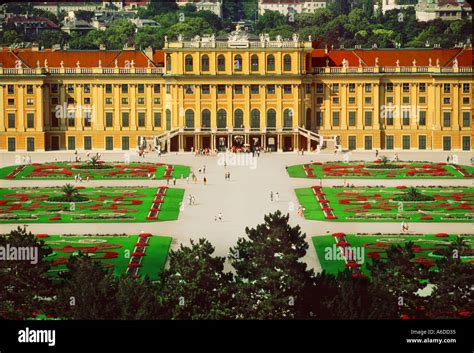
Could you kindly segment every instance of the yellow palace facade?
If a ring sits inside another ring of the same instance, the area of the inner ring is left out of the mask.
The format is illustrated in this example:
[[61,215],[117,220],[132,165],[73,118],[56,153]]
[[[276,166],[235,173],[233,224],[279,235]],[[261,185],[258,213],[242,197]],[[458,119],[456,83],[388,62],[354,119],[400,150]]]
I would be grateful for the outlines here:
[[472,150],[472,48],[409,50],[336,50],[314,49],[312,41],[301,41],[296,35],[292,38],[271,40],[265,35],[257,37],[238,30],[225,37],[207,37],[165,42],[164,50],[80,51],[24,49],[20,50],[0,49],[0,152],[22,152],[52,150],[87,150],[126,151],[154,145],[170,151],[190,151],[203,148],[216,149],[246,146],[257,146],[277,151],[311,150],[339,145],[343,150]]

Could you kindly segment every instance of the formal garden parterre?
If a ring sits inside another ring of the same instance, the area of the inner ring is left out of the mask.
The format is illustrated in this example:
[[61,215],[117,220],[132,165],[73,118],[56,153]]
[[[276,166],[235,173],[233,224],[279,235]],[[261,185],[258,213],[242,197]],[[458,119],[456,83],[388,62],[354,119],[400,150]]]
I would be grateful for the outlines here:
[[100,262],[105,267],[112,268],[115,274],[119,275],[127,273],[135,277],[139,277],[147,275],[151,280],[157,280],[159,274],[164,268],[168,254],[172,239],[171,237],[163,236],[155,236],[148,233],[141,233],[138,235],[50,235],[42,233],[35,236],[41,238],[52,251],[48,258],[51,267],[50,272],[52,276],[57,277],[60,272],[67,270],[70,255],[78,255],[80,252]]
[[418,179],[455,179],[474,178],[474,167],[453,164],[426,162],[392,162],[388,161],[384,158],[370,162],[359,161],[346,163],[342,162],[316,162],[288,167],[288,173],[290,177],[301,178],[334,179],[346,178],[347,179],[405,179],[409,178]]
[[165,221],[178,219],[184,193],[184,189],[170,188],[163,186],[150,188],[144,187],[100,187],[92,188],[81,186],[74,186],[67,184],[61,188],[0,188],[0,223],[77,223],[100,222],[106,223],[111,222],[142,222]]
[[162,163],[135,163],[105,162],[99,160],[85,163],[49,163],[41,164],[37,163],[29,164],[25,164],[0,168],[0,178],[5,179],[14,179],[27,180],[31,179],[44,180],[48,180],[52,179],[61,180],[73,179],[79,174],[83,180],[124,179],[154,179],[185,178],[189,176],[190,170],[188,166],[164,164]]
[[[442,258],[448,254],[452,242],[456,242],[462,250],[459,256],[462,262],[474,264],[474,234],[449,234],[445,233],[429,234],[348,234],[338,232],[331,235],[317,236],[312,237],[312,241],[322,268],[329,273],[335,275],[349,268],[354,276],[361,275],[370,275],[367,265],[371,259],[387,259],[386,251],[393,245],[405,246],[409,241],[414,255],[412,260],[413,264],[421,264],[436,272],[435,260]],[[338,253],[334,257],[334,251]]]
[[452,187],[409,187],[403,186],[385,188],[381,186],[349,188],[345,187],[336,187],[330,188],[315,186],[308,188],[295,189],[298,200],[304,209],[305,218],[311,220],[327,220],[344,221],[383,222],[403,221],[412,222],[472,222],[474,218],[474,188]]

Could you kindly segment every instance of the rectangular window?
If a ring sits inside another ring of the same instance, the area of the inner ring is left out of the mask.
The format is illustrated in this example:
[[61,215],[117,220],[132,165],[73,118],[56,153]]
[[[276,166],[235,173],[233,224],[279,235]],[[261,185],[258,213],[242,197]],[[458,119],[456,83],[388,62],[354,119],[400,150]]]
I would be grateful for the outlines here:
[[470,98],[468,97],[463,97],[462,100],[462,104],[465,105],[469,105],[470,103]]
[[33,94],[33,85],[26,85],[26,93],[29,94]]
[[71,94],[74,93],[74,85],[72,84],[67,84],[67,93]]
[[354,111],[349,111],[348,121],[348,125],[351,126],[355,126],[356,124],[356,112]]
[[235,85],[234,88],[234,94],[243,94],[243,86],[241,85]]
[[84,100],[84,105],[89,105],[91,102],[91,98],[89,97],[85,97]]
[[319,82],[316,86],[316,93],[322,94],[324,91],[324,85],[320,83]]
[[128,84],[122,84],[121,86],[121,90],[122,94],[128,94]]
[[27,128],[34,128],[34,113],[27,113],[26,117],[27,119]]
[[372,112],[370,111],[366,111],[364,114],[364,125],[367,126],[372,126]]
[[365,92],[367,93],[371,93],[372,91],[372,85],[368,83],[366,83],[365,86]]
[[409,83],[403,83],[402,86],[402,90],[404,93],[408,93],[410,90]]
[[269,85],[265,86],[267,87],[267,94],[275,94],[276,90],[275,85]]
[[85,84],[84,87],[84,93],[88,94],[89,92],[90,94],[90,84]]
[[9,152],[13,152],[16,151],[16,141],[14,137],[9,137],[7,140],[7,147]]
[[324,122],[324,112],[320,111],[318,112],[317,110],[316,115],[316,125],[319,126],[323,126]]
[[145,127],[145,112],[138,112],[138,126],[141,127]]
[[185,94],[193,94],[194,92],[194,86],[190,84],[185,84],[187,85],[184,85]]
[[128,98],[124,97],[122,97],[122,104],[124,105],[128,105]]
[[462,139],[462,150],[465,151],[469,151],[470,149],[470,136],[463,136]]
[[409,150],[410,148],[410,137],[409,135],[406,135],[402,136],[402,148],[405,150]]
[[451,113],[449,112],[443,112],[443,126],[446,127],[450,127],[451,125]]
[[8,120],[7,124],[8,128],[12,128],[11,129],[15,128],[16,124],[16,118],[14,113],[8,113],[7,118],[8,116]]
[[110,97],[106,97],[105,100],[106,105],[111,105],[112,103],[112,98]]
[[58,127],[59,125],[59,121],[58,117],[57,117],[55,112],[54,111],[51,115],[51,126],[54,127]]
[[159,97],[155,97],[153,98],[153,102],[155,105],[159,105],[161,102],[161,98]]
[[210,85],[202,85],[201,88],[201,93],[204,94],[210,94]]
[[424,96],[419,96],[419,104],[425,104],[426,102],[426,97]]
[[418,117],[418,124],[421,126],[425,126],[426,124],[426,111],[420,111]]
[[[323,97],[316,97],[316,104],[320,104],[319,105],[323,104]],[[350,102],[350,97],[349,100]]]
[[89,111],[84,111],[84,126],[87,127],[91,127],[92,117],[92,111],[88,110]]
[[354,83],[349,83],[349,92],[351,93],[355,93],[356,89],[356,87]]
[[33,105],[34,104],[34,100],[30,98],[27,98],[26,100],[26,104],[29,105]]
[[451,149],[451,137],[449,136],[443,136],[443,150],[446,151],[450,151]]
[[15,90],[14,85],[8,85],[7,88],[7,92],[10,96],[11,95],[15,93]]
[[8,98],[7,104],[10,106],[16,105],[15,104],[15,99],[11,98]]
[[356,148],[356,136],[348,136],[348,146],[349,150],[355,150]]
[[389,104],[393,104],[393,98],[394,100],[393,96],[387,96],[386,99],[386,103]]
[[292,85],[284,84],[286,85],[283,85],[284,94],[291,94],[292,92]]
[[335,126],[339,126],[340,124],[340,112],[333,112],[332,117],[332,125]]
[[140,105],[144,105],[145,103],[145,98],[143,97],[138,97],[137,100],[137,104]]
[[364,139],[364,149],[367,150],[372,150],[372,136],[365,136]]
[[335,93],[339,93],[339,84],[332,84],[332,92]]
[[84,136],[84,148],[86,151],[90,151],[92,148],[92,136]]
[[306,92],[307,94],[311,94],[311,86],[312,88],[311,84],[306,84]]
[[105,140],[106,144],[106,150],[113,150],[113,137],[111,136],[106,136]]
[[444,97],[443,100],[443,104],[448,105],[450,104],[450,97]]
[[106,84],[105,87],[105,93],[107,94],[111,94],[112,92],[112,84]]
[[122,127],[129,127],[129,112],[122,112]]
[[386,92],[393,92],[393,83],[386,83],[385,88],[386,88]]
[[410,112],[409,110],[405,110],[403,111],[402,112],[402,125],[406,126],[410,125]]
[[166,94],[171,94],[171,86],[172,85],[168,84],[166,86]]
[[75,125],[75,112],[74,110],[70,110],[68,113],[67,120],[67,126],[70,127],[74,127]]
[[35,141],[34,137],[27,137],[26,141],[27,145],[27,150],[28,152],[32,152],[35,151]]
[[67,139],[67,146],[68,150],[75,150],[76,148],[75,140],[75,136],[68,136]]
[[217,85],[217,93],[220,94],[225,94],[226,92],[226,86],[224,85]]
[[341,102],[340,101],[339,97],[333,97],[332,99],[332,103],[336,105],[337,105]]
[[154,112],[154,127],[161,127],[162,124],[161,119],[161,112]]
[[426,150],[426,137],[425,135],[421,135],[419,136],[418,137],[418,149],[422,150]]
[[471,113],[469,111],[466,111],[462,112],[462,126],[465,127],[469,127],[471,125],[470,123],[471,117]]
[[386,136],[386,149],[389,150],[393,150],[394,148],[394,137],[390,135],[391,136]]
[[365,100],[364,98],[365,105],[369,105],[372,104],[372,98],[370,97],[365,97]]
[[355,97],[349,97],[348,100],[348,104],[353,105],[357,102],[356,101]]
[[386,125],[389,126],[393,126],[394,122],[394,113],[393,109],[387,109],[386,114]]
[[259,85],[251,85],[251,94],[259,94]]
[[53,97],[52,99],[51,97],[51,105],[55,105],[54,106],[58,105],[58,101],[59,102],[57,97]]
[[141,94],[145,93],[145,88],[144,84],[138,84],[137,87],[137,93]]
[[153,87],[153,93],[155,94],[159,94],[161,91],[161,86],[158,84],[154,84]]
[[58,93],[59,88],[58,84],[52,84],[51,87],[51,93],[56,94]]
[[403,96],[402,99],[402,103],[405,104],[409,104],[410,102],[410,97],[408,96]]
[[106,127],[113,127],[113,112],[107,112],[105,113],[106,115]]
[[463,93],[470,93],[470,84],[468,83],[463,83]]
[[426,84],[424,83],[420,83],[418,87],[419,87],[419,92],[422,93],[426,92]]
[[129,142],[129,137],[127,136],[122,136],[122,150],[128,150],[130,149]]
[[450,93],[451,91],[451,85],[449,83],[445,83],[443,86],[443,92],[446,93]]

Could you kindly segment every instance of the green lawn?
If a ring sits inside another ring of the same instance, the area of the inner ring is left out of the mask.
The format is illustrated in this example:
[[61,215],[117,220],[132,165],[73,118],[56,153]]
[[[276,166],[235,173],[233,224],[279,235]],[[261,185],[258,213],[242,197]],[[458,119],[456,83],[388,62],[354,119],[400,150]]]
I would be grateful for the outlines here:
[[[378,253],[381,259],[386,258],[386,250],[388,246],[398,244],[402,245],[411,240],[415,245],[419,247],[415,253],[417,258],[425,258],[428,260],[435,260],[441,256],[434,254],[435,248],[447,248],[450,242],[456,239],[457,235],[450,233],[448,237],[442,238],[437,237],[434,235],[409,235],[401,234],[365,235],[347,234],[345,238],[354,253],[362,255],[363,260],[360,262],[362,272],[368,275],[367,264],[370,260],[371,253]],[[320,263],[323,269],[332,274],[336,274],[346,269],[345,261],[334,256],[334,251],[336,243],[336,238],[331,235],[327,236],[315,236],[311,238],[314,246]],[[467,235],[463,234],[462,236],[470,245],[471,249],[474,249],[474,235]],[[460,258],[464,262],[474,262],[474,256],[464,257]],[[371,248],[364,247],[369,245]]]
[[306,165],[302,164],[288,167],[288,173],[290,177],[301,178],[330,179],[392,179],[404,179],[408,178],[419,179],[455,179],[473,178],[474,170],[474,166],[457,166],[432,163],[414,162],[407,162],[389,163],[391,164],[405,167],[394,169],[374,169],[366,168],[366,166],[380,166],[380,163],[353,162],[349,163],[333,162],[328,162],[321,164],[314,164],[310,163]]
[[148,220],[147,216],[158,188],[132,187],[100,187],[96,188],[87,188],[79,189],[80,195],[88,197],[88,201],[75,203],[73,210],[68,202],[48,202],[48,197],[64,195],[59,188],[6,188],[0,189],[0,223],[80,223],[99,222],[104,223],[127,222],[147,222],[177,220],[179,215],[180,207],[184,194],[184,189],[168,188],[156,220]]
[[[82,247],[82,251],[87,253],[92,257],[103,257],[106,252],[118,253],[116,258],[97,259],[107,266],[112,266],[115,273],[119,275],[126,273],[130,258],[138,241],[139,236],[105,236],[52,235],[43,239],[47,245],[53,249],[53,253],[49,256],[52,266],[50,272],[55,277],[58,271],[66,270],[67,265],[63,263],[55,265],[55,261],[69,258],[73,253],[77,253],[79,249],[70,252],[67,247]],[[169,248],[171,244],[172,238],[165,236],[151,236],[145,254],[142,259],[142,266],[137,274],[142,275],[147,275],[153,280],[157,279],[159,273],[163,271],[167,259]],[[109,249],[105,248],[101,249],[104,244],[112,247]],[[87,249],[92,247],[98,248],[87,252]]]
[[[399,201],[393,201],[393,197],[404,194],[404,189],[392,188],[322,188],[325,198],[329,201],[328,205],[333,211],[336,217],[335,221],[400,222],[404,220],[408,222],[472,222],[474,218],[474,188],[417,188],[422,194],[434,196],[435,201],[415,202],[403,202],[403,210],[398,211]],[[299,202],[305,209],[305,218],[312,220],[327,220],[311,188],[302,188],[295,190]]]
[[[85,163],[53,163],[29,165],[22,166],[22,165],[11,166],[0,168],[0,178],[5,179],[23,179],[48,180],[52,179],[61,180],[74,180],[74,176],[79,173],[84,181],[88,176],[91,180],[114,179],[148,179],[148,173],[154,174],[155,178],[159,180],[163,178],[167,166],[163,164],[145,163],[131,163],[127,164],[118,162],[112,163],[103,163],[103,165],[110,166],[110,168],[104,169],[79,169],[74,167]],[[186,178],[190,172],[189,166],[173,165],[172,177],[179,178]],[[19,173],[14,176],[8,175],[18,168]]]

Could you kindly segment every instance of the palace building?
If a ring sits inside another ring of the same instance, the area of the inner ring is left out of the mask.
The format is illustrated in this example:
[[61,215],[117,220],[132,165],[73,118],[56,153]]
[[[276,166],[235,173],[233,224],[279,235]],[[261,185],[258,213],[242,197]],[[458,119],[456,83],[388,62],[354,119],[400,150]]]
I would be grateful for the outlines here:
[[258,146],[277,151],[306,150],[338,146],[352,150],[472,150],[472,48],[434,49],[315,49],[312,40],[301,40],[295,35],[290,40],[279,37],[272,41],[267,35],[256,36],[237,29],[229,35],[198,37],[188,40],[165,41],[163,50],[125,48],[119,51],[102,50],[90,51],[22,49],[0,49],[0,151],[11,152],[58,150],[100,150],[121,151],[134,150],[146,145],[159,145],[168,151],[189,151],[200,148],[222,149],[241,145]]

